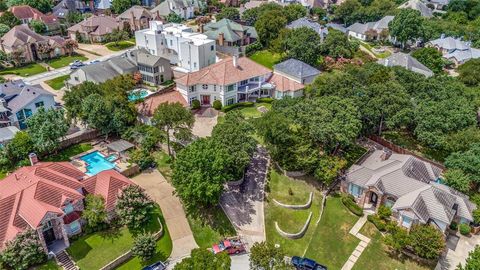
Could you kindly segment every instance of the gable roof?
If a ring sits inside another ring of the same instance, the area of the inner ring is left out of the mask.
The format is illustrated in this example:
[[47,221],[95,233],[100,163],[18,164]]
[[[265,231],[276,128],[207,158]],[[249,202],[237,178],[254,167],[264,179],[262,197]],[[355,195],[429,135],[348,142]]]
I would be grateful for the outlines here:
[[275,86],[275,90],[282,92],[291,91],[297,91],[305,88],[305,85],[302,84],[276,73],[274,73],[268,80],[268,82],[273,84]]
[[350,31],[361,34],[365,34],[370,29],[374,30],[378,32],[382,31],[384,29],[388,29],[388,26],[389,22],[393,20],[394,16],[386,16],[381,19],[375,22],[368,22],[364,24],[362,23],[355,23],[347,28],[349,32]]
[[17,233],[21,232],[28,228],[32,228],[36,229],[41,223],[47,213],[55,214],[60,216],[64,214],[62,208],[66,201],[78,201],[84,198],[84,189],[93,194],[102,195],[106,201],[106,206],[108,210],[112,209],[116,200],[116,194],[124,187],[133,183],[127,178],[113,170],[105,171],[84,180],[87,176],[68,162],[41,162],[31,166],[23,167],[12,173],[3,180],[0,186],[0,249],[3,248],[6,242],[13,239]]
[[35,43],[41,41],[46,41],[47,37],[41,35],[36,33],[30,29],[27,25],[16,25],[2,37],[3,45],[10,47],[15,47],[24,45],[30,43]]
[[142,115],[147,116],[152,116],[155,110],[160,104],[165,103],[180,103],[185,107],[189,106],[187,102],[180,92],[176,91],[170,91],[163,93],[156,93],[151,95],[146,98],[143,102],[136,104],[137,111]]
[[286,26],[286,28],[291,29],[296,29],[298,28],[305,27],[309,28],[313,30],[320,35],[321,39],[323,40],[323,39],[328,33],[328,28],[321,25],[318,22],[312,21],[305,17],[303,17],[293,21]]
[[32,102],[41,96],[50,96],[53,98],[55,95],[48,91],[38,86],[25,85],[18,94],[18,95],[8,102],[7,106],[11,111],[14,114],[24,108],[24,107]]
[[102,36],[107,34],[120,27],[118,20],[110,16],[99,16],[93,15],[81,22],[67,29],[71,32],[76,32],[93,35]]
[[37,9],[31,7],[27,5],[20,5],[18,6],[13,6],[9,8],[9,11],[13,13],[17,18],[21,20],[24,19],[31,19],[40,20],[40,19],[44,14]]
[[271,73],[269,69],[261,65],[246,57],[241,57],[237,59],[237,67],[233,66],[233,57],[229,57],[214,64],[203,68],[198,71],[189,73],[175,80],[175,83],[188,86],[199,84],[206,84],[227,85],[231,84],[255,77],[265,75]]
[[224,39],[229,42],[235,42],[241,39],[241,36],[236,32],[244,32],[249,35],[253,38],[258,38],[257,33],[254,27],[249,26],[245,26],[225,18],[217,22],[206,24],[204,27],[205,31],[204,34],[210,38],[216,40],[221,32],[224,36]]
[[290,76],[301,79],[312,76],[315,76],[321,73],[320,72],[319,70],[299,60],[292,58],[289,59],[275,65],[274,66],[274,71],[279,71]]
[[137,20],[144,17],[147,18],[152,18],[152,13],[151,15],[150,11],[143,7],[142,6],[134,5],[116,17],[124,20],[137,19]]
[[434,75],[432,71],[409,54],[404,53],[400,52],[397,52],[384,59],[380,59],[376,62],[382,65],[390,67],[395,66],[400,66],[412,71],[419,73],[428,77],[430,77]]
[[470,48],[466,50],[455,50],[454,52],[446,54],[445,57],[445,58],[450,59],[454,59],[458,62],[462,63],[467,61],[471,59],[475,59],[480,58],[480,49],[472,48]]
[[403,9],[408,8],[412,9],[417,10],[420,12],[423,17],[425,17],[429,18],[433,16],[433,12],[423,1],[419,0],[409,0],[398,7],[398,8]]
[[448,50],[448,51],[455,50],[466,50],[470,48],[470,45],[466,42],[458,38],[458,39],[451,37],[444,37],[442,38],[441,38],[429,41],[428,43],[441,49]]

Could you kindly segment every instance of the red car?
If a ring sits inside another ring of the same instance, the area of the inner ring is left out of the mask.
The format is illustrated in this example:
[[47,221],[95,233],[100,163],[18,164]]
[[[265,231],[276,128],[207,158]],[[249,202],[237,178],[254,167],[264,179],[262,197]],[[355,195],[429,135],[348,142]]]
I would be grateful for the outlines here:
[[239,238],[231,238],[222,241],[218,244],[213,245],[212,250],[214,254],[216,254],[220,252],[226,251],[229,255],[236,254],[244,253],[246,250],[244,245]]

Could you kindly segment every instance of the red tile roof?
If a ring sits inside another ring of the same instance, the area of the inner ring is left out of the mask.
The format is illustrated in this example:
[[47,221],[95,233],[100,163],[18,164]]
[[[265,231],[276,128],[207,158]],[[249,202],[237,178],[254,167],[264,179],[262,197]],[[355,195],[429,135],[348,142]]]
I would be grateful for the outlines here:
[[288,78],[284,76],[275,73],[269,78],[268,82],[273,83],[275,87],[276,90],[282,92],[291,91],[295,91],[300,90],[305,88],[306,87],[302,84]]
[[177,84],[185,85],[187,86],[199,84],[207,84],[228,85],[258,76],[266,75],[271,73],[271,70],[261,65],[246,57],[237,58],[237,66],[233,66],[233,58],[229,57],[209,66],[203,68],[198,71],[186,74],[186,75],[175,80]]
[[182,104],[186,108],[188,104],[184,97],[177,91],[171,91],[166,93],[156,94],[152,95],[148,97],[142,102],[136,105],[137,111],[141,114],[147,116],[152,116],[155,110],[160,104],[165,103],[174,103],[178,102]]
[[116,200],[116,196],[122,188],[133,183],[128,178],[113,170],[104,171],[94,176],[89,177],[67,162],[42,162],[32,166],[22,167],[5,178],[0,184],[0,249],[18,233],[29,227],[36,228],[40,225],[43,219],[48,212],[56,214],[60,216],[64,214],[62,207],[67,200],[75,202],[84,198],[85,192],[102,195],[105,199],[107,210],[113,210]]

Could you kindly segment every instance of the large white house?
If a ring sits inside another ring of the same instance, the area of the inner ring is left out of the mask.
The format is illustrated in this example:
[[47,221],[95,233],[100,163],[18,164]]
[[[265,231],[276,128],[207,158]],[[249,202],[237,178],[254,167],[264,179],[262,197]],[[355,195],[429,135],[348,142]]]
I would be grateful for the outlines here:
[[166,25],[159,21],[151,21],[149,29],[140,30],[135,32],[136,47],[148,50],[151,54],[169,59],[171,64],[177,65],[180,71],[189,72],[197,71],[216,62],[216,51],[215,40],[209,39],[206,35],[194,32],[190,27],[180,24],[171,23]]

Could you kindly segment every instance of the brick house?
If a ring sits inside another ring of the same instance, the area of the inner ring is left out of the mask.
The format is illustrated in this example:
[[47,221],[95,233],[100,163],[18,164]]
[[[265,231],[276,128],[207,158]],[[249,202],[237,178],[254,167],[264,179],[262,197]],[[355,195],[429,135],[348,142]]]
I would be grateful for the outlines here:
[[9,11],[24,24],[29,24],[33,20],[40,21],[44,23],[46,27],[46,32],[49,34],[59,34],[61,25],[59,19],[53,14],[44,14],[38,10],[27,5],[20,5],[18,6],[13,6],[9,8]]
[[81,214],[84,208],[83,200],[87,194],[94,194],[103,196],[105,200],[105,207],[109,213],[113,213],[118,193],[127,186],[133,184],[128,178],[113,170],[107,170],[93,176],[88,176],[68,162],[40,162],[32,165],[20,168],[5,178],[0,186],[0,250],[19,233],[29,229],[36,230],[46,253],[57,253],[70,246],[69,237],[80,233],[84,222],[81,218]]
[[476,207],[464,194],[441,183],[441,169],[410,155],[397,154],[386,151],[376,150],[359,165],[353,165],[348,171],[341,184],[341,191],[353,195],[358,205],[365,209],[377,211],[381,204],[391,208],[393,219],[397,221],[400,226],[409,229],[415,224],[433,224],[441,231],[445,233],[452,221],[469,224],[473,221],[472,212]]

